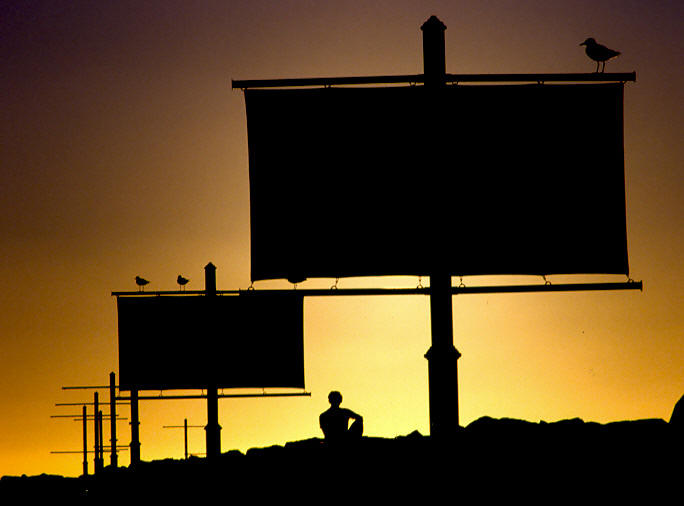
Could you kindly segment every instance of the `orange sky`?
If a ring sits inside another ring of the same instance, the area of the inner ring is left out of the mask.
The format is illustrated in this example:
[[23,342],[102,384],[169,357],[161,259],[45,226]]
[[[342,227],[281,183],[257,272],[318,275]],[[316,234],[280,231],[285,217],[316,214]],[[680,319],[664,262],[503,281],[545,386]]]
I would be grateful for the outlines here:
[[[549,421],[572,417],[601,422],[654,417],[667,419],[684,389],[684,328],[681,249],[684,220],[682,117],[684,74],[681,2],[562,1],[418,2],[203,1],[191,4],[183,1],[53,2],[38,0],[0,6],[0,235],[2,242],[0,313],[0,475],[52,473],[79,475],[80,455],[50,455],[53,450],[79,450],[81,443],[81,424],[49,416],[79,412],[55,403],[91,401],[92,392],[62,391],[61,386],[105,384],[118,366],[116,308],[111,291],[134,290],[137,273],[151,280],[150,290],[174,290],[179,272],[192,279],[188,289],[203,289],[203,267],[210,261],[216,265],[219,290],[249,287],[249,200],[246,127],[243,94],[230,88],[231,79],[404,74],[422,73],[422,22],[435,13],[446,25],[447,72],[458,73],[590,72],[595,68],[578,44],[590,36],[623,53],[606,70],[637,73],[637,81],[625,87],[625,169],[631,278],[644,281],[644,291],[454,296],[454,344],[463,355],[458,364],[461,425],[485,415]],[[305,301],[305,361],[308,398],[221,400],[222,450],[276,444],[320,435],[316,416],[327,407],[327,391],[341,389],[347,406],[363,414],[367,435],[392,437],[415,430],[428,434],[427,361],[422,357],[430,345],[429,304],[426,296],[311,298]],[[206,409],[202,401],[146,402],[141,405],[142,459],[183,456],[182,432],[161,426],[206,423]],[[339,288],[417,286],[417,278],[341,279]],[[465,278],[466,285],[544,282],[533,277]],[[620,276],[551,276],[551,282],[624,281]],[[204,452],[204,430],[191,431],[190,452]],[[334,279],[305,281],[301,288],[330,287]],[[121,444],[129,443],[129,426],[119,421]],[[406,240],[424,240],[420,230],[406,230]],[[255,287],[290,287],[284,282],[258,282]],[[330,197],[343,205],[346,197],[332,191]]]

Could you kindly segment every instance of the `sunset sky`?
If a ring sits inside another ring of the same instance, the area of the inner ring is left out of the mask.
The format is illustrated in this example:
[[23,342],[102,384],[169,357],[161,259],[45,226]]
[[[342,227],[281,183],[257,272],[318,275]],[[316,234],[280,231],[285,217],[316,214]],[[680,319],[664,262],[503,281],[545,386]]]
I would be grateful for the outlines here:
[[[606,65],[607,72],[637,72],[637,82],[625,84],[624,114],[627,227],[631,278],[644,282],[644,291],[454,296],[454,345],[463,354],[458,364],[461,426],[483,416],[552,421],[576,417],[595,422],[668,417],[684,390],[684,147],[682,126],[684,95],[684,3],[675,0],[369,1],[154,0],[70,1],[0,1],[0,279],[0,475],[81,474],[81,455],[53,455],[50,451],[81,450],[81,424],[51,415],[79,413],[79,407],[56,407],[56,403],[92,401],[92,391],[64,391],[62,386],[103,385],[118,368],[116,300],[111,291],[136,290],[135,275],[151,280],[148,290],[175,290],[178,273],[191,279],[188,289],[203,289],[204,265],[216,264],[218,289],[246,289],[250,284],[249,199],[246,120],[243,92],[231,89],[231,80],[299,77],[422,74],[422,23],[434,14],[446,24],[447,73],[536,73],[593,72],[595,66],[579,44],[590,36],[623,54]],[[322,436],[317,422],[331,389],[341,390],[346,406],[363,415],[366,435],[389,437],[429,429],[426,350],[430,347],[429,299],[423,296],[306,298],[304,305],[305,380],[310,397],[226,399],[219,402],[223,452]],[[142,460],[183,456],[183,432],[163,425],[206,424],[204,401],[145,401],[140,406]],[[338,287],[417,287],[418,277],[342,278]],[[467,286],[545,282],[534,276],[464,277]],[[625,276],[549,276],[551,282],[626,281]],[[204,430],[191,429],[190,452],[204,452]],[[329,288],[334,278],[302,282],[297,288]],[[118,422],[120,445],[131,442],[128,421]],[[405,241],[428,241],[420,229],[407,229]],[[330,196],[339,206],[354,203],[330,187]],[[286,281],[262,282],[256,288],[292,288]],[[119,462],[128,466],[130,454],[123,452]],[[445,233],[459,234],[445,223]]]

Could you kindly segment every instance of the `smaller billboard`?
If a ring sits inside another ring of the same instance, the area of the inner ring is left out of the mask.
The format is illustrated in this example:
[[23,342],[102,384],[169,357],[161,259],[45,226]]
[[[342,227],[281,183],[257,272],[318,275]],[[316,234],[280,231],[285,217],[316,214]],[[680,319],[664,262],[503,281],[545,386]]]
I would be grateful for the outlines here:
[[289,294],[254,294],[219,296],[144,296],[118,297],[119,357],[119,382],[121,390],[203,389],[213,385],[222,388],[281,387],[304,388],[303,329],[303,300],[301,296]]

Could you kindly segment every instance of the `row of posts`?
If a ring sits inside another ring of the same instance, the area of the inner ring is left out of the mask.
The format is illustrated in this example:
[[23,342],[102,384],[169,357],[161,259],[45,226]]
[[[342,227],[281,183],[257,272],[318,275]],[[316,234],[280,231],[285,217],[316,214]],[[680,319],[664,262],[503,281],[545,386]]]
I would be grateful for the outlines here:
[[[98,392],[94,392],[94,412],[93,416],[94,444],[94,470],[96,473],[104,468],[104,451],[105,453],[103,420],[105,416],[100,408],[101,405]],[[116,392],[115,375],[112,371],[110,374],[110,412],[109,416],[110,420],[110,465],[115,468],[118,467],[118,455],[116,423],[117,418],[116,405]],[[83,404],[82,409],[83,433],[83,474],[88,475],[88,436],[87,423],[88,419],[87,410],[87,406]]]
[[[94,472],[97,473],[104,469],[105,454],[103,419],[110,418],[110,466],[114,468],[118,467],[118,453],[116,420],[117,422],[116,394],[115,373],[111,372],[110,377],[110,415],[104,415],[98,392],[94,393],[93,431],[94,447],[92,451],[94,455]],[[131,430],[131,442],[129,448],[131,452],[131,467],[140,463],[140,450],[138,396],[137,391],[131,391],[131,418],[130,422]],[[213,451],[207,446],[207,455],[215,456],[220,454],[220,437],[216,437],[211,428],[216,425],[219,432],[221,428],[218,424],[218,395],[208,396],[208,400],[213,401],[208,412],[215,412],[216,419],[214,425],[210,423],[204,428],[207,432],[207,443],[212,442],[216,445]],[[83,404],[82,409],[83,435],[83,475],[88,475],[89,471],[88,464],[88,427],[89,416],[87,412],[87,405]],[[188,426],[186,418],[183,427],[185,431],[185,458],[188,459],[188,449],[187,432]]]

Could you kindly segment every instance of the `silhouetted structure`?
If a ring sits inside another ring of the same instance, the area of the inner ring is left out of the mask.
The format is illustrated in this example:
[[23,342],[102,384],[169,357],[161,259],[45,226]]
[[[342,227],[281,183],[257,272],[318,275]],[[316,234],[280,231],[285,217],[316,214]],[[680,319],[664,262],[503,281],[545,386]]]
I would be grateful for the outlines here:
[[346,497],[363,497],[365,501],[386,504],[403,504],[413,499],[420,504],[438,503],[457,494],[488,499],[500,492],[507,504],[514,498],[544,497],[545,502],[556,503],[559,496],[577,495],[576,503],[603,502],[610,504],[632,504],[636,493],[646,492],[645,504],[661,502],[653,497],[666,491],[670,501],[678,496],[681,480],[678,435],[664,419],[648,419],[601,424],[577,418],[537,423],[507,418],[481,417],[455,433],[453,438],[439,441],[415,431],[392,439],[365,436],[355,445],[353,452],[330,452],[318,437],[239,452],[230,451],[211,461],[195,457],[179,460],[167,459],[141,463],[135,468],[106,469],[101,473],[77,479],[43,475],[34,477],[3,477],[0,481],[0,496],[5,504],[38,504],[59,503],[61,498],[73,499],[69,504],[129,504],[134,497],[136,502],[179,504],[196,502],[199,494],[205,497],[221,497],[236,503],[281,503],[286,495],[300,504],[319,504],[323,492]]
[[[348,409],[339,407],[342,401],[342,396],[340,392],[336,391],[331,391],[328,397],[331,407],[320,415],[319,420],[321,428],[325,436],[325,442],[332,444],[338,444],[348,442],[355,441],[361,438],[363,431],[363,420],[362,416]],[[354,420],[350,427],[349,420]]]
[[684,429],[684,394],[675,405],[669,423],[673,426],[680,427],[678,428]]
[[[432,15],[423,25],[423,75],[315,78],[233,81],[233,88],[244,89],[247,120],[250,181],[251,280],[286,279],[293,283],[309,278],[403,275],[428,276],[432,343],[427,353],[431,436],[452,436],[459,428],[457,362],[461,353],[454,347],[451,276],[516,274],[527,275],[570,274],[629,274],[626,234],[623,120],[623,83],[637,79],[635,73],[531,74],[467,75],[446,73],[444,23]],[[604,63],[618,53],[586,40],[587,55]],[[327,200],[327,187],[347,196],[353,205],[331,206]],[[420,230],[425,241],[404,241],[406,230]],[[385,87],[347,88],[334,85],[381,84]],[[507,83],[499,85],[460,86],[464,82]],[[547,80],[574,84],[549,85]]]
[[584,42],[580,44],[586,46],[586,55],[597,63],[596,71],[598,74],[600,65],[602,64],[601,73],[605,70],[605,62],[616,57],[622,53],[608,48],[607,47],[597,43],[594,38],[587,38]]

